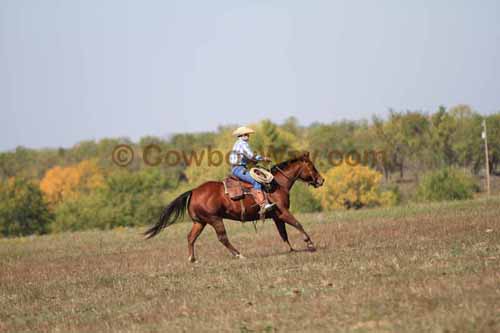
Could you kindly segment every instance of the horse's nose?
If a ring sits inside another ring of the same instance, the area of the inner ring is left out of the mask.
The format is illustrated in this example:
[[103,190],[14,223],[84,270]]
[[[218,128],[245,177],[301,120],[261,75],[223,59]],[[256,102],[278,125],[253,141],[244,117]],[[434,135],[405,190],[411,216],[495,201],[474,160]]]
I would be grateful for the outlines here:
[[325,180],[324,179],[323,177],[320,177],[317,183],[318,183],[319,186],[322,186],[323,185]]

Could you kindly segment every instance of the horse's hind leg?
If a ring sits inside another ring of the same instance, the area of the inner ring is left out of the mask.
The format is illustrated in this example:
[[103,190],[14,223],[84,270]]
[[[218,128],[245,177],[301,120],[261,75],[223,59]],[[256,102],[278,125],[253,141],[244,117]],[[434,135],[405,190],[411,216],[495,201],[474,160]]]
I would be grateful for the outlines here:
[[222,220],[223,219],[218,219],[214,220],[210,223],[214,228],[216,232],[218,238],[221,243],[229,250],[232,255],[238,258],[244,258],[239,252],[230,242],[227,236],[227,235],[224,224]]
[[188,247],[189,255],[188,259],[191,263],[196,261],[195,256],[194,245],[196,240],[203,230],[206,224],[207,223],[193,222],[193,224],[192,228],[187,237],[188,243]]

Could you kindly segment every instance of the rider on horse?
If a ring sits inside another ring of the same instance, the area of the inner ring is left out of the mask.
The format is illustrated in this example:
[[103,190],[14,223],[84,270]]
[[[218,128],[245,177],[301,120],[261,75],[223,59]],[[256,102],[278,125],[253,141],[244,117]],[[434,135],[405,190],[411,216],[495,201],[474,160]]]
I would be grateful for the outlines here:
[[247,164],[249,160],[262,161],[270,161],[269,158],[254,154],[251,149],[248,142],[250,134],[255,133],[255,131],[247,127],[240,127],[232,133],[239,138],[234,145],[229,158],[233,175],[246,182],[250,183],[254,186],[251,190],[256,202],[261,208],[261,212],[265,212],[274,207],[275,203],[269,203],[266,197],[262,191],[262,185],[253,178],[251,176],[247,168]]

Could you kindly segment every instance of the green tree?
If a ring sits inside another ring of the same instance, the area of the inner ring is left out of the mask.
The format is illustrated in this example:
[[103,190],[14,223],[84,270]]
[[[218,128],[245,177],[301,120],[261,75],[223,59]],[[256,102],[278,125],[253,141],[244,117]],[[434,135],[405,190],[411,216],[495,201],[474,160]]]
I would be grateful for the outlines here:
[[337,154],[340,153],[344,157],[348,153],[356,149],[357,148],[354,139],[354,132],[359,128],[359,124],[356,122],[344,121],[330,124],[313,124],[308,128],[305,141],[307,142],[307,150],[311,152],[311,157],[320,170],[325,171],[332,167],[332,163],[337,163]]
[[30,149],[20,146],[14,151],[3,153],[0,159],[0,168],[3,179],[6,179],[10,177],[19,177],[27,179],[36,179],[38,173],[37,171],[39,167],[38,162],[37,154],[38,156],[37,150]]
[[4,236],[20,236],[34,234],[42,234],[46,232],[52,220],[52,216],[40,190],[35,184],[28,180],[17,178],[12,178],[7,181],[0,183],[0,234]]
[[500,112],[486,117],[488,135],[490,167],[490,172],[495,173],[500,172],[499,168],[500,166]]
[[432,116],[431,123],[431,147],[436,164],[441,167],[454,164],[457,161],[453,150],[453,135],[455,128],[453,119],[447,112],[445,106],[440,106],[437,112]]
[[256,153],[267,156],[273,159],[274,162],[279,162],[288,159],[290,153],[299,149],[296,138],[293,133],[287,131],[279,127],[271,121],[266,119],[262,121],[255,126],[256,132],[251,139],[250,143],[255,152]]
[[384,152],[386,157],[383,162],[383,169],[385,178],[389,179],[390,175],[397,170],[399,170],[400,178],[404,178],[404,171],[406,155],[403,146],[400,142],[403,140],[400,137],[398,127],[394,118],[391,113],[389,120],[385,122],[381,119],[377,117],[373,117],[373,124],[380,147]]
[[476,173],[483,166],[480,164],[484,163],[484,153],[482,150],[481,127],[482,117],[478,114],[472,111],[470,107],[466,105],[458,105],[448,110],[453,122],[452,148],[456,157],[457,166],[463,167],[464,169],[468,169]]
[[298,119],[292,116],[286,119],[280,127],[284,130],[292,134],[297,137],[301,136],[302,130],[301,126],[299,124]]
[[149,168],[135,173],[124,169],[107,177],[105,186],[97,189],[94,193],[81,196],[77,199],[66,200],[56,208],[56,221],[51,225],[51,230],[55,232],[89,229],[109,229],[120,226],[136,226],[148,224],[157,219],[164,205],[164,192],[171,190],[177,185],[179,181],[157,168]]
[[[217,181],[221,180],[230,173],[230,166],[228,162],[228,156],[236,139],[232,134],[233,128],[220,127],[216,138],[212,139],[213,146],[205,148],[196,152],[198,157],[194,158],[191,158],[191,163],[186,167],[185,172],[189,185],[194,186],[198,185],[206,181],[213,180]],[[254,143],[252,138],[250,143],[252,147],[255,147]]]
[[378,119],[374,119],[377,134],[383,144],[383,148],[389,159],[386,167],[393,171],[395,167],[399,170],[400,178],[404,177],[405,168],[412,166],[416,173],[422,168],[426,158],[430,155],[426,153],[430,140],[430,123],[427,117],[421,113],[412,111],[402,112],[396,112],[391,109],[388,121],[384,123]]

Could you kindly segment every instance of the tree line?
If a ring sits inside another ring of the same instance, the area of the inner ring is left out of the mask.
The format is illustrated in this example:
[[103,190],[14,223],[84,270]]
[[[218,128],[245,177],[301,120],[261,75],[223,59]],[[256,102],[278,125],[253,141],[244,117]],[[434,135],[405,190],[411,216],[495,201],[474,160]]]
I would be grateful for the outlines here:
[[[129,138],[112,138],[84,141],[69,148],[37,149],[18,147],[14,150],[0,153],[0,235],[12,236],[93,228],[113,228],[119,226],[134,226],[152,223],[165,204],[181,192],[210,179],[221,179],[230,171],[227,164],[211,165],[206,158],[195,164],[182,158],[177,164],[159,163],[152,166],[144,162],[141,155],[145,147],[154,145],[163,151],[173,150],[189,152],[200,152],[215,149],[229,152],[234,141],[231,133],[235,126],[221,126],[214,132],[176,134],[166,138],[147,136],[134,143]],[[434,112],[426,113],[419,111],[390,111],[386,117],[374,117],[368,120],[315,123],[305,126],[292,117],[278,124],[266,119],[252,125],[257,130],[250,142],[255,151],[273,157],[276,163],[291,156],[294,152],[306,150],[313,152],[314,161],[320,171],[338,180],[315,193],[302,184],[295,186],[292,192],[292,209],[301,212],[337,209],[353,207],[388,204],[396,204],[400,201],[398,183],[404,180],[420,184],[437,184],[421,178],[428,172],[439,171],[441,175],[455,175],[457,170],[473,177],[484,173],[485,158],[481,122],[486,119],[488,130],[490,172],[498,175],[500,160],[500,113],[483,116],[465,104],[449,108],[441,107]],[[113,150],[120,144],[128,144],[138,156],[126,167],[118,166],[112,159]],[[350,160],[366,151],[377,152],[376,158],[362,159],[360,168],[345,168]],[[332,164],[332,151],[347,153],[342,161]],[[412,200],[427,191],[415,187],[408,197]],[[369,188],[370,192],[358,194],[360,188]],[[441,172],[452,167],[450,172]]]

